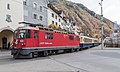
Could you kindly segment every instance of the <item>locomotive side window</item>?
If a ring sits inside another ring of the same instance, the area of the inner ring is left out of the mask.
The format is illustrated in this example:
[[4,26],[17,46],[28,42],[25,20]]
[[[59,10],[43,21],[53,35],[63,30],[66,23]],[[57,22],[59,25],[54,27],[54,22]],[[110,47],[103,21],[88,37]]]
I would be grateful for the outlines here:
[[34,32],[34,38],[38,38],[38,33],[36,32]]
[[74,36],[69,36],[69,40],[74,40]]
[[30,30],[20,30],[19,33],[19,38],[30,38]]
[[26,30],[26,38],[30,38],[30,30]]
[[80,40],[78,35],[77,37],[76,35],[76,40],[79,41]]
[[46,31],[45,35],[45,39],[53,39],[53,33],[47,33]]

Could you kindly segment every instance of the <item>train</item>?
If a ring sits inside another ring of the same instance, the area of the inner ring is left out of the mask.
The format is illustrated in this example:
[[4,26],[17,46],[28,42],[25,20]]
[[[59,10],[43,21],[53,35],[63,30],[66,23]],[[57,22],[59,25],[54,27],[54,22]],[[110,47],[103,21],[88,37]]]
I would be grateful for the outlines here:
[[[62,52],[72,52],[70,53],[77,51],[79,51],[84,48],[89,47],[93,47],[99,45],[97,39],[83,36],[76,36],[74,33],[62,31],[54,30],[49,28],[37,27],[21,27],[17,28],[14,32],[14,39],[12,44],[11,55],[13,55],[13,58],[34,58],[34,56],[46,56],[59,53]],[[93,41],[95,42],[92,42]]]

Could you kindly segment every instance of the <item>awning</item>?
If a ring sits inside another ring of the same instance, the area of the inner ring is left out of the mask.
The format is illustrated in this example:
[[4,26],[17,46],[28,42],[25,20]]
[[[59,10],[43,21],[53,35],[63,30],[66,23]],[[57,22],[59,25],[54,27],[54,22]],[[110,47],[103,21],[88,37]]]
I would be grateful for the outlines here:
[[9,27],[3,27],[5,28],[1,28],[0,31],[1,32],[5,30],[9,30],[13,32],[14,32],[14,29],[13,29]]

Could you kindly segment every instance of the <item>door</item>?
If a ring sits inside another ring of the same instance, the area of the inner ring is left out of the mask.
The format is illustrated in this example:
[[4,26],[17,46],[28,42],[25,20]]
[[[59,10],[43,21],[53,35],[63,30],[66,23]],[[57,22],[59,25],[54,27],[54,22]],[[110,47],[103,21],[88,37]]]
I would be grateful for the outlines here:
[[39,47],[39,43],[38,39],[39,37],[38,36],[38,32],[36,31],[34,31],[34,40],[33,38],[34,44],[33,42],[34,46],[35,47]]
[[7,39],[8,38],[4,37],[2,39],[2,47],[3,49],[7,49]]

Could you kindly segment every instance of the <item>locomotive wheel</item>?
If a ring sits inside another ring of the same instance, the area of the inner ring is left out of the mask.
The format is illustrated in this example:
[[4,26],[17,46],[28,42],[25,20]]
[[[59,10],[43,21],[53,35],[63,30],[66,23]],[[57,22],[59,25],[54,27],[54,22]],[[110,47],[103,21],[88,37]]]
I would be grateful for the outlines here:
[[29,52],[29,58],[33,58],[34,56],[35,55],[31,52],[30,54]]
[[77,47],[76,52],[79,52],[79,48],[78,49]]
[[41,52],[38,52],[38,57],[41,57]]
[[49,51],[43,51],[42,56],[45,57],[49,55],[48,52]]
[[74,51],[74,49],[70,49],[72,50],[69,52],[73,53]]
[[52,51],[50,51],[52,50],[48,51],[48,55],[52,55]]

